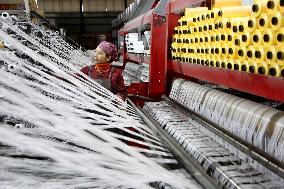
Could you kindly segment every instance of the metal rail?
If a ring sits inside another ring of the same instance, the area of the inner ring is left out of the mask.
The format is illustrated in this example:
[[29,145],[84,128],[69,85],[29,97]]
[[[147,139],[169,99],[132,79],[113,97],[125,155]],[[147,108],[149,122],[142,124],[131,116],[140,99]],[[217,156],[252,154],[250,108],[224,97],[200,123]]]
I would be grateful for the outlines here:
[[133,108],[154,133],[156,135],[169,147],[169,149],[174,155],[177,159],[191,175],[198,183],[206,189],[221,189],[213,178],[209,177],[204,170],[199,164],[197,164],[195,160],[191,158],[187,152],[183,149],[180,146],[177,142],[173,139],[160,127],[156,121],[152,119],[149,115],[140,108],[135,105],[128,97],[127,99],[128,101]]
[[253,159],[257,161],[264,166],[276,174],[280,177],[284,179],[284,168],[283,163],[277,160],[273,157],[268,155],[242,139],[236,136],[235,136],[226,130],[206,119],[194,112],[186,108],[182,105],[177,102],[176,102],[165,96],[161,98],[166,101],[179,110],[188,115],[193,119],[199,123],[218,136],[219,136],[227,142],[231,144],[236,147],[244,153],[248,155]]

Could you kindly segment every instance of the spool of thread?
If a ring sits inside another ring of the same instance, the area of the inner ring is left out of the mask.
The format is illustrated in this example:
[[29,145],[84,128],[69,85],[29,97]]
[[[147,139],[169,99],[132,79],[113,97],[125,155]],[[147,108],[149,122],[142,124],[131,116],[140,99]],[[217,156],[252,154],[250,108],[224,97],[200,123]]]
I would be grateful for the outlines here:
[[272,13],[280,10],[280,1],[282,0],[265,0],[266,4],[267,11],[269,14],[273,14]]
[[284,27],[284,12],[280,12],[276,11],[278,12],[273,12],[270,16],[271,26],[273,30],[277,30],[282,27]]
[[270,28],[271,26],[270,20],[268,14],[261,14],[258,20],[258,26],[261,31],[263,31],[267,28]]
[[214,8],[218,8],[228,6],[241,6],[242,2],[242,0],[214,0],[213,3],[214,1],[213,6]]
[[265,58],[265,49],[261,46],[256,46],[255,48],[254,59],[257,61],[263,61]]
[[229,6],[231,7],[227,6],[229,7],[224,7],[220,8],[220,11],[218,13],[219,16],[224,18],[241,17],[246,17],[250,16],[252,11],[251,10],[251,6]]
[[234,63],[233,69],[237,71],[241,71],[242,63],[242,61],[237,59],[236,59],[233,61]]
[[222,45],[221,50],[221,54],[219,55],[223,58],[227,58],[228,56],[229,46],[227,45]]
[[185,8],[185,16],[191,16],[192,17],[198,14],[200,14],[200,12],[206,11],[209,9],[206,7],[196,7],[194,8]]
[[284,12],[284,4],[283,0],[280,0],[279,6],[281,6],[279,8],[280,12]]
[[214,54],[219,57],[220,57],[221,53],[221,51],[222,51],[220,46],[216,46],[215,49]]
[[233,45],[234,39],[234,34],[231,30],[231,32],[227,32],[227,39],[229,44]]
[[245,20],[239,22],[238,32],[239,31],[241,33],[245,32],[246,24],[248,22],[248,18],[250,17],[246,17],[246,19],[243,19]]
[[198,35],[199,37],[199,41],[201,45],[202,43],[202,46],[205,42],[205,35],[202,33]]
[[228,22],[227,21],[227,26],[235,33],[239,32],[243,32],[246,28],[246,23],[248,22],[249,18],[250,17],[237,17],[235,18],[230,18]]
[[263,75],[268,75],[269,73],[269,64],[265,61],[262,61],[258,62],[258,64],[257,73]]
[[277,58],[277,62],[280,64],[284,64],[284,51],[283,46],[279,45],[277,46],[275,46],[277,54],[276,53]]
[[226,69],[226,65],[227,59],[226,58],[222,58],[221,60],[220,58],[220,68],[222,68]]
[[1,14],[1,19],[5,21],[5,22],[12,23],[12,19],[9,14],[10,13],[4,12]]
[[257,73],[258,67],[258,63],[254,61],[248,61],[249,65],[248,72],[253,73]]
[[262,0],[255,0],[253,1],[252,10],[252,16],[257,17],[261,16],[260,15],[260,14],[265,13],[267,13],[267,10],[266,1]]
[[271,45],[273,46],[268,46],[265,50],[265,58],[266,62],[275,63],[277,60],[277,51],[275,47],[276,46]]
[[270,64],[269,71],[269,75],[277,77],[284,77],[284,65],[282,64],[272,64],[271,66]]
[[262,41],[264,45],[272,45],[276,44],[276,36],[274,31],[270,29],[265,29],[263,32],[263,36]]
[[212,67],[216,67],[216,60],[214,56],[212,56],[209,62],[209,66]]
[[229,46],[228,53],[228,57],[232,59],[239,57],[238,56],[236,48],[233,46]]
[[222,29],[223,25],[221,22],[222,19],[220,18],[221,19],[217,19],[214,21],[215,29],[220,30],[224,29],[223,28]]
[[210,35],[210,43],[212,44],[216,42],[215,32],[211,32]]
[[215,48],[211,46],[210,49],[210,55],[213,55],[211,56],[215,55]]
[[243,61],[241,63],[241,71],[245,72],[249,72],[249,64],[247,60]]
[[196,21],[198,24],[202,23],[202,19],[201,18],[202,14],[200,13],[195,16],[196,17]]
[[220,44],[222,45],[226,45],[228,42],[228,32],[227,32],[223,30],[222,32],[221,30],[220,39]]
[[224,30],[226,31],[230,29],[230,27],[229,29],[227,23],[229,22],[229,18],[223,18],[222,20],[221,18],[221,23],[223,27]]
[[221,67],[222,59],[219,58],[215,60],[215,67],[220,68]]
[[234,65],[234,63],[233,59],[227,59],[227,62],[225,62],[226,64],[226,68],[230,70],[232,70]]
[[247,24],[245,26],[245,30],[250,32],[254,32],[258,27],[257,21],[255,17],[249,17]]
[[283,27],[277,31],[276,36],[276,43],[279,45],[283,45],[284,43],[284,28]]
[[194,26],[195,24],[195,22],[193,22],[193,17],[187,16],[185,16],[185,20],[187,24],[188,27]]
[[242,44],[242,45],[247,47],[248,46],[252,44],[252,37],[250,33],[251,32],[246,31],[244,32],[243,32],[241,36]]
[[255,46],[258,45],[262,43],[262,34],[260,30],[258,29],[254,31],[253,35],[252,42]]
[[204,41],[206,44],[210,44],[211,43],[210,38],[211,40],[210,35],[208,32],[204,35]]
[[218,33],[216,33],[215,36],[215,42],[218,44],[222,43],[221,42],[221,35]]
[[247,50],[247,57],[250,61],[251,60],[254,58],[255,50],[255,49],[253,45],[252,45],[248,47]]
[[221,17],[218,15],[218,14],[220,10],[219,8],[213,8],[210,13],[211,19],[211,20],[215,21],[217,19]]
[[246,60],[247,58],[247,48],[244,46],[242,46],[238,48],[237,49],[238,58],[241,60]]
[[205,23],[203,25],[203,29],[204,33],[208,32],[209,28],[209,25]]
[[240,35],[235,35],[234,41],[234,45],[237,47],[240,47],[242,44],[242,36]]

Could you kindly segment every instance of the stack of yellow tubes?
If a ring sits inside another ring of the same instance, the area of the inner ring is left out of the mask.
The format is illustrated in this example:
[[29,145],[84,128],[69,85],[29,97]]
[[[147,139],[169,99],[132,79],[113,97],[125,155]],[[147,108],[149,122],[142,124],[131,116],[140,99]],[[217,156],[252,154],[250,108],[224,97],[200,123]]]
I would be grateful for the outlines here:
[[185,11],[185,15],[179,19],[178,24],[174,31],[173,40],[171,47],[172,59],[201,65],[233,70],[274,76],[279,77],[284,77],[284,4],[279,0],[254,0],[253,6],[240,6],[240,0],[233,1],[234,3],[229,7],[230,1],[225,1],[215,1],[215,5],[212,10],[208,10],[206,7],[188,8]]

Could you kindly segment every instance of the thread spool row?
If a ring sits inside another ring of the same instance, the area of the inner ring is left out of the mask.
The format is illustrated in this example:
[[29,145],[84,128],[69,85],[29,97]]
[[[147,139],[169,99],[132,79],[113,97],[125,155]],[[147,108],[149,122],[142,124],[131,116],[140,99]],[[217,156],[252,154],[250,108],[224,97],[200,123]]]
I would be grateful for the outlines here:
[[[171,45],[172,58],[176,60],[210,66],[232,69],[240,71],[247,71],[252,73],[267,74],[274,76],[283,76],[282,70],[284,63],[284,54],[283,50],[284,34],[284,16],[281,11],[277,11],[272,14],[268,14],[268,6],[263,6],[267,3],[257,4],[255,0],[254,5],[248,9],[248,6],[226,7],[209,11],[202,6],[204,14],[199,14],[197,10],[194,14],[187,10],[186,15],[179,20],[179,26],[175,28],[172,46]],[[245,62],[247,62],[248,66],[245,64],[241,66],[238,64],[233,65],[224,63],[223,65],[218,61],[213,65],[214,60],[206,59],[198,59],[199,56],[205,57],[214,56],[219,60],[227,58]],[[261,62],[262,66],[255,66],[255,62]],[[196,54],[195,58],[191,57]],[[276,33],[274,29],[278,29]],[[231,10],[236,10],[235,12]],[[259,45],[264,45],[263,47]]]

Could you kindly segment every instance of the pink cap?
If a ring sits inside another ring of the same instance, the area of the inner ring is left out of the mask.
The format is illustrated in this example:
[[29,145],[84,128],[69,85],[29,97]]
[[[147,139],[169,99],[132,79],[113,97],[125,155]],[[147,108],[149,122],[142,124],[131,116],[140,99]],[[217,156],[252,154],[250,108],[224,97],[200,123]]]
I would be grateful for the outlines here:
[[112,43],[105,41],[104,41],[100,43],[97,47],[101,48],[107,55],[111,56],[111,57],[113,61],[117,61],[117,50],[116,46]]

